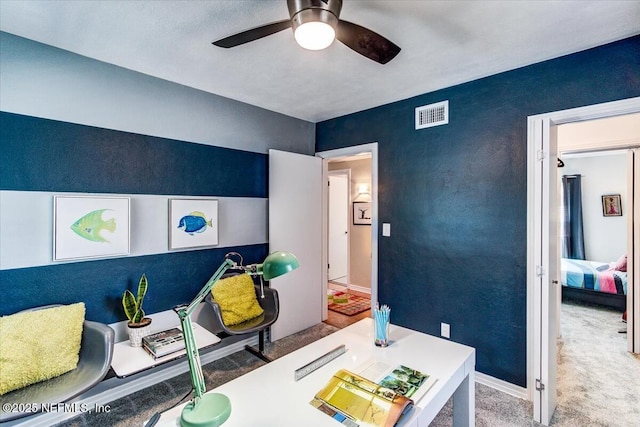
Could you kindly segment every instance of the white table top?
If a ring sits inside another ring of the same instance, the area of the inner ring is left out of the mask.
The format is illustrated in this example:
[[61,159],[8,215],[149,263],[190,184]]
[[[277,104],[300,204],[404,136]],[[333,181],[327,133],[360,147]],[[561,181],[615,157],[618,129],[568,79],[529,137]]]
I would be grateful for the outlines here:
[[[399,426],[426,426],[439,412],[461,383],[475,369],[475,349],[470,347],[394,325],[390,326],[390,345],[384,349],[373,345],[373,319],[367,318],[233,380],[210,391],[225,394],[231,400],[232,410],[229,419],[224,423],[224,427],[278,427],[298,425],[307,427],[322,426],[340,426],[338,422],[310,405],[312,399],[338,369],[346,369],[354,372],[373,359],[394,365],[403,364],[417,370],[435,376],[438,380],[416,404],[412,412],[401,420]],[[346,344],[347,352],[298,381],[294,381],[294,371],[342,344]],[[157,426],[179,426],[179,419],[184,404],[162,414]]]
[[[113,354],[111,366],[118,377],[125,377],[159,365],[185,355],[186,351],[184,349],[159,358],[155,359],[145,350],[141,347],[131,347],[129,340],[114,344]],[[215,335],[196,323],[192,322],[196,343],[200,349],[219,343],[221,340]]]

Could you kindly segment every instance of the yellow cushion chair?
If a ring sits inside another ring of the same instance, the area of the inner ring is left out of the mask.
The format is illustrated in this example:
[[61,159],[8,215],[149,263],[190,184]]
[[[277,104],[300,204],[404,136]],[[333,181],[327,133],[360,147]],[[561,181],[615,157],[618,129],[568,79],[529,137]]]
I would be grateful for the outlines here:
[[[2,387],[4,393],[0,399],[3,404],[0,410],[0,424],[15,419],[31,415],[42,410],[43,405],[54,406],[65,402],[81,394],[101,382],[110,369],[115,333],[108,325],[84,319],[84,304],[79,303],[66,306],[59,305],[40,307],[3,317],[0,326],[0,374],[3,382]],[[24,357],[33,358],[35,353],[40,353],[38,367],[24,361]],[[18,350],[13,344],[19,335],[23,336]],[[35,369],[31,372],[25,371],[20,365],[30,365]],[[63,350],[67,355],[63,363],[59,364]]]
[[[212,309],[213,323],[212,328],[214,333],[225,333],[229,335],[237,335],[258,333],[259,339],[259,346],[257,350],[250,346],[245,347],[248,351],[265,361],[270,362],[270,358],[264,354],[265,340],[265,330],[277,320],[279,312],[279,302],[277,290],[267,287],[262,287],[254,283],[252,277],[245,273],[228,272],[216,284],[205,300]],[[265,292],[262,298],[262,288]]]

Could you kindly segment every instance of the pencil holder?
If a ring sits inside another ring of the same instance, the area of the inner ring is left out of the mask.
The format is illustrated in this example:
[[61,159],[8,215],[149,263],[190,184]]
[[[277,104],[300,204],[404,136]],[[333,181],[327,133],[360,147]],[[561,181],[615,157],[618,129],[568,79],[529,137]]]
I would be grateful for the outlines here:
[[390,316],[389,318],[390,311],[387,306],[383,306],[383,309],[374,309],[374,342],[376,346],[381,347],[387,347],[389,344],[389,332]]

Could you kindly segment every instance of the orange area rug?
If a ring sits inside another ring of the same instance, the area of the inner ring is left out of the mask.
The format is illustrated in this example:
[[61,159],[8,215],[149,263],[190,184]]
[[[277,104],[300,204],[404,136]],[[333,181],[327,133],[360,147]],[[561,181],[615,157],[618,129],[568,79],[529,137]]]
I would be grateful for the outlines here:
[[369,298],[362,297],[344,292],[334,292],[333,295],[328,295],[328,309],[345,315],[352,316],[363,312],[371,308],[371,303]]

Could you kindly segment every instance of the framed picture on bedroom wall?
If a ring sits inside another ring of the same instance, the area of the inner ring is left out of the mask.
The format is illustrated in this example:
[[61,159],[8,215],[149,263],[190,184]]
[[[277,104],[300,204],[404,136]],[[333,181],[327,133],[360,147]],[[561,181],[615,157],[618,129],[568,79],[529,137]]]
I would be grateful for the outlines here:
[[218,200],[214,199],[206,199],[169,199],[169,250],[189,248],[206,247],[218,245]]
[[53,261],[59,261],[120,256],[124,256],[130,253],[130,197],[74,196],[54,196],[54,215]]
[[621,197],[618,193],[613,195],[603,195],[602,198],[603,216],[607,217],[608,216],[622,216],[621,201]]

